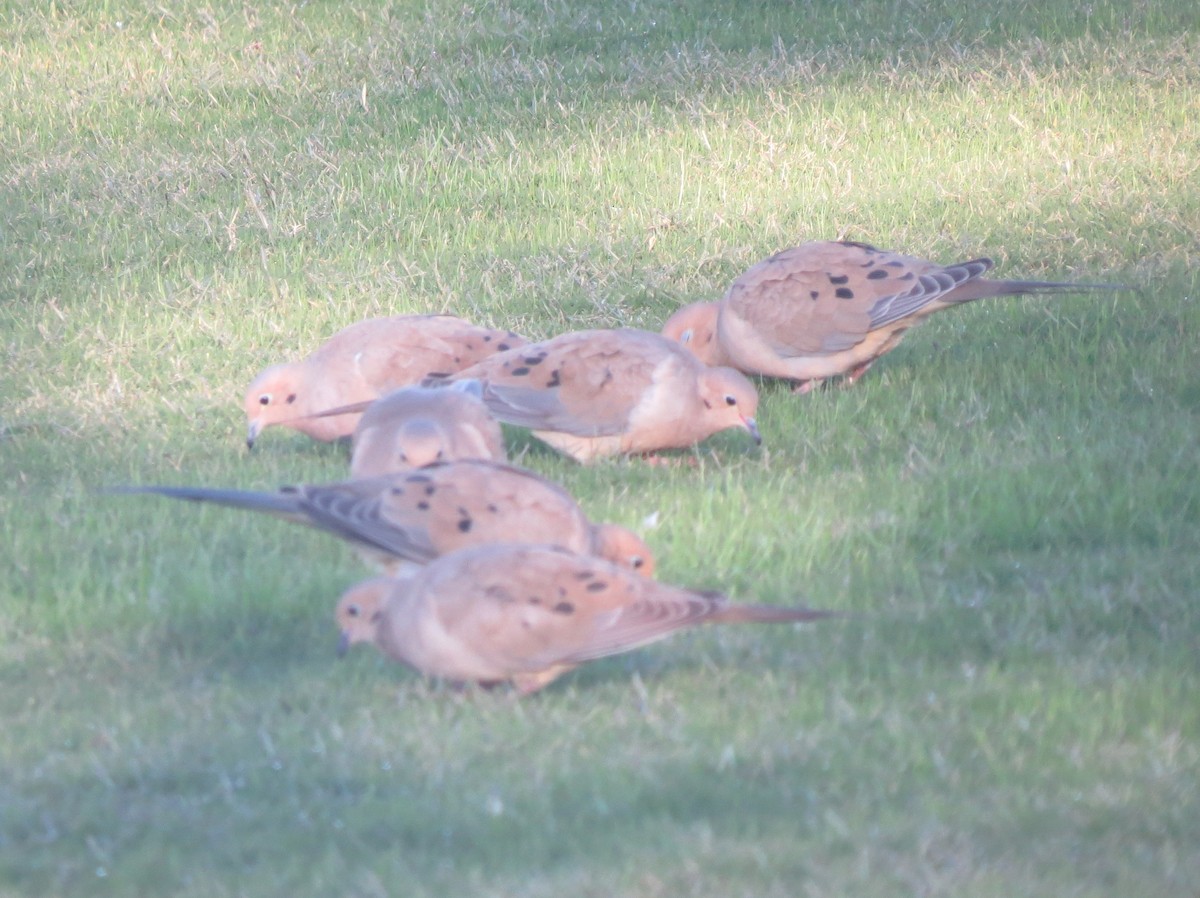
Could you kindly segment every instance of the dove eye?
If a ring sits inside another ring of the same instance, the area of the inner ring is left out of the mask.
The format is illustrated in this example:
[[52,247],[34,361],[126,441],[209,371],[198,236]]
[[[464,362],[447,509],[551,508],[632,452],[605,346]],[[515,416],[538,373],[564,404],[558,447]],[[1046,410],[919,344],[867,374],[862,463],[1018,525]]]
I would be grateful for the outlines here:
[[639,556],[635,556],[631,559],[632,567],[636,570],[641,568],[645,565],[645,560]]
[[728,406],[733,406],[737,404],[736,398],[730,395],[725,396],[725,401]]
[[265,406],[271,403],[271,394],[264,394],[259,397],[259,403]]
[[356,604],[352,604],[346,607],[346,612],[349,617],[358,617],[360,614],[360,609]]

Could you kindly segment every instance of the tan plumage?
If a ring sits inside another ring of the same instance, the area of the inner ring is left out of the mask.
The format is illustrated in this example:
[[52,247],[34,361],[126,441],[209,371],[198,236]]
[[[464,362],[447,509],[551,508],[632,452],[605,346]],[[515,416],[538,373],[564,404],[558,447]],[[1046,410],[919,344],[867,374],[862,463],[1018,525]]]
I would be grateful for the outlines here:
[[734,427],[743,428],[759,439],[754,419],[758,397],[754,387],[742,374],[727,368],[708,368],[677,345],[659,335],[635,329],[575,331],[486,358],[453,377],[478,379],[484,383],[483,399],[495,417],[505,422],[531,428],[535,436],[584,464],[601,457],[691,446],[721,430]]
[[685,306],[668,318],[662,334],[688,348],[707,364],[731,366],[748,373],[800,381],[803,389],[828,377],[844,375],[852,382],[865,373],[874,360],[895,347],[907,329],[936,311],[981,298],[1031,293],[1113,289],[1108,285],[1087,285],[1057,282],[985,279],[981,276],[994,266],[990,259],[982,258],[946,266],[852,242],[813,242],[785,250],[753,266],[735,280],[722,301]]
[[652,575],[655,558],[644,542],[632,532],[614,524],[592,524],[575,501],[564,489],[528,471],[488,461],[468,460],[436,464],[410,471],[322,485],[291,486],[275,492],[157,486],[122,488],[119,492],[156,494],[179,499],[208,502],[268,513],[334,533],[384,569],[395,572],[403,561],[421,564],[462,547],[503,541],[555,545],[583,554],[594,554]]
[[360,417],[356,414],[317,417],[318,412],[375,399],[392,390],[417,383],[427,376],[452,374],[492,354],[525,344],[524,339],[512,333],[479,327],[450,315],[414,315],[363,320],[340,331],[302,361],[274,365],[262,371],[248,387],[243,403],[248,422],[247,444],[252,447],[260,432],[268,426],[279,425],[294,428],[318,440],[328,441],[351,435]]
[[679,630],[707,622],[796,622],[830,617],[833,613],[800,608],[734,604],[720,594],[695,592],[655,582],[611,563],[548,547],[498,544],[461,550],[442,557],[408,579],[378,578],[354,586],[342,596],[335,611],[343,648],[358,642],[372,642],[390,657],[426,674],[456,682],[494,683],[511,680],[522,694],[537,691],[561,674],[586,661],[624,652],[666,637]]

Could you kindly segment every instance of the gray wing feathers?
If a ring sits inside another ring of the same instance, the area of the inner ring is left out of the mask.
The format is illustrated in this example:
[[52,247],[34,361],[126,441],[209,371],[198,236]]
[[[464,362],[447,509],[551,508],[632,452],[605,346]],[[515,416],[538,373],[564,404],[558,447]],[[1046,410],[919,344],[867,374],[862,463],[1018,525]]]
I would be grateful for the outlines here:
[[957,264],[919,276],[916,283],[906,291],[881,298],[868,311],[871,330],[877,329],[912,315],[931,303],[938,300],[961,285],[980,276],[993,266],[991,259],[981,258]]

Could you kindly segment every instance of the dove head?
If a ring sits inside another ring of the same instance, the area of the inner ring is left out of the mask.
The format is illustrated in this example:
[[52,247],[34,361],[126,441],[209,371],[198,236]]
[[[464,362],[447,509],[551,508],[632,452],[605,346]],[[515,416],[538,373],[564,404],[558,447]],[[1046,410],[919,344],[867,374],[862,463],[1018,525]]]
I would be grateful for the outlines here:
[[337,390],[321,383],[310,374],[310,369],[302,362],[273,365],[263,370],[248,387],[244,399],[244,407],[248,421],[247,446],[251,449],[262,430],[270,426],[281,425],[293,428],[317,440],[329,441],[350,435],[359,418],[358,414],[323,415],[319,413],[339,405]]
[[593,551],[595,555],[635,571],[646,577],[653,577],[655,569],[655,560],[651,549],[637,534],[621,526],[610,524],[595,525],[593,532]]
[[300,401],[302,385],[301,368],[292,362],[269,367],[262,371],[249,386],[244,397],[244,407],[248,421],[247,444],[251,449],[259,434],[265,428],[304,414],[304,402]]
[[663,326],[662,333],[665,337],[682,345],[707,365],[722,365],[725,359],[716,337],[720,306],[717,302],[692,303],[681,308],[671,315]]
[[356,436],[351,471],[353,478],[369,477],[405,469],[421,467],[447,459],[447,441],[442,430],[435,422],[419,417],[403,421],[393,430],[369,427],[362,428]]
[[761,444],[761,438],[755,419],[758,403],[757,390],[745,375],[731,368],[720,367],[707,369],[700,378],[700,392],[713,428],[713,432],[735,427],[747,430],[754,439],[756,444]]
[[377,639],[382,619],[383,606],[390,587],[395,586],[396,580],[388,577],[377,577],[354,585],[344,593],[336,605],[335,618],[339,631],[338,655],[342,655],[354,644],[364,642],[374,643]]

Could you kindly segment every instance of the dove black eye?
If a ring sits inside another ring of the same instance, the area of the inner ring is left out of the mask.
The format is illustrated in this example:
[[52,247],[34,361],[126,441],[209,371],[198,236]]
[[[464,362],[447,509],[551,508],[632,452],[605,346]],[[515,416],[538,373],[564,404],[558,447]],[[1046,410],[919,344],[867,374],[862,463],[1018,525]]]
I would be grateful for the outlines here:
[[635,556],[632,560],[632,565],[635,570],[640,568],[644,566],[644,559]]
[[725,399],[727,405],[732,406],[737,404],[736,398],[732,396],[726,396]]
[[264,406],[270,404],[271,398],[269,394],[265,394],[259,397],[259,403]]
[[348,606],[346,610],[348,616],[353,617],[358,617],[360,613],[360,608],[356,605],[353,604]]

